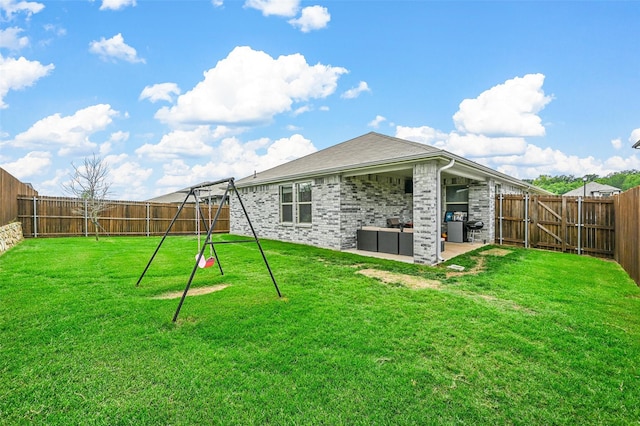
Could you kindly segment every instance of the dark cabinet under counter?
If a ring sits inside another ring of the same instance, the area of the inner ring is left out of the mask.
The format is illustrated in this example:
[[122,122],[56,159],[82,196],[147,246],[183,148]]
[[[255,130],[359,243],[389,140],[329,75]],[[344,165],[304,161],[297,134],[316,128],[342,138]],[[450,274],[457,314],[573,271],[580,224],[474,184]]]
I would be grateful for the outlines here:
[[396,228],[386,228],[366,227],[357,231],[357,249],[361,250],[386,253],[391,254],[398,254],[406,256],[413,256],[413,235],[412,228],[403,232]]

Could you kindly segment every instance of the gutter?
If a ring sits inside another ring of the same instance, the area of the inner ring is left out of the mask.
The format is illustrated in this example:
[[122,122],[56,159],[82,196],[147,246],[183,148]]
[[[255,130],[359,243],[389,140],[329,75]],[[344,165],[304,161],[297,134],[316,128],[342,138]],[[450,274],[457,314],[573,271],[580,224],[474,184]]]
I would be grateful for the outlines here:
[[441,256],[442,215],[441,200],[442,196],[441,181],[441,172],[454,166],[456,159],[451,159],[450,163],[442,167],[437,170],[437,175],[436,202],[436,245],[436,256],[437,262],[445,261]]

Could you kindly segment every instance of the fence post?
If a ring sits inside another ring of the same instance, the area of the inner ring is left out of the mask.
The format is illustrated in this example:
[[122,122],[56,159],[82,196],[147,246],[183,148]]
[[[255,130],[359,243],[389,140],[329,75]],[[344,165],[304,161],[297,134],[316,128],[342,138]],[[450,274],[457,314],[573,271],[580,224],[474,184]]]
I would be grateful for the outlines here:
[[499,242],[501,246],[503,243],[503,195],[501,192],[499,195]]
[[37,238],[37,198],[35,195],[33,198],[33,228],[34,238]]
[[577,201],[578,203],[577,221],[578,221],[576,225],[577,227],[577,253],[578,255],[582,254],[581,246],[582,222],[582,197],[579,196]]
[[147,203],[146,206],[146,234],[148,238],[150,235],[150,203]]
[[530,194],[526,193],[524,199],[525,204],[524,225],[524,236],[525,240],[524,243],[524,247],[527,248],[529,247],[529,195]]
[[85,237],[88,237],[88,210],[87,199],[84,199],[84,229]]

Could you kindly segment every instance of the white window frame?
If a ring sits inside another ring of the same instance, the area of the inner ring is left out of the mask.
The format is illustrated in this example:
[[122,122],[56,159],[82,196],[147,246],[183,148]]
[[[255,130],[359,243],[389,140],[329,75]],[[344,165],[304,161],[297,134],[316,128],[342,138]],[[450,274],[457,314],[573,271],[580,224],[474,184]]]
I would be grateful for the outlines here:
[[[278,191],[279,197],[280,223],[286,225],[311,225],[313,220],[313,185],[311,181],[304,181],[302,182],[297,182],[280,185]],[[302,220],[305,215],[301,214],[301,207],[303,207],[308,205],[309,213],[308,211],[309,221],[304,221]],[[309,188],[309,199],[302,200],[301,191],[304,188]],[[291,201],[284,201],[285,190],[290,191],[291,197]],[[285,220],[285,211],[291,210],[291,220]]]

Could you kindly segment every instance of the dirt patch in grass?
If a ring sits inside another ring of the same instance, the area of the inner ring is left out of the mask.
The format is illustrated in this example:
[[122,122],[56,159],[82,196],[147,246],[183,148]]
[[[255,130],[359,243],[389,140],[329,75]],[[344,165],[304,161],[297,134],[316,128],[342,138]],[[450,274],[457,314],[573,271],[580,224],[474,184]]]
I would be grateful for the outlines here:
[[513,252],[510,250],[499,248],[494,248],[478,253],[482,256],[489,256],[487,255],[496,256],[505,256]]
[[[372,269],[363,269],[356,272],[358,273],[379,280],[386,284],[393,284],[412,289],[424,289],[445,290],[441,282],[437,280],[431,280],[415,276]],[[501,308],[519,311],[535,316],[536,312],[507,299],[501,299],[490,295],[473,293],[466,291],[462,291],[448,288],[447,291],[453,294],[478,300],[483,300]],[[479,258],[479,264],[482,268],[483,258]],[[473,273],[471,272],[463,272],[458,274]]]
[[369,277],[374,278],[388,284],[398,284],[413,289],[440,289],[442,285],[440,281],[436,280],[431,280],[409,275],[371,269],[363,269],[356,272]]
[[468,269],[464,271],[447,271],[446,276],[447,278],[451,277],[462,276],[466,275],[477,274],[483,271],[485,267],[485,262],[486,256],[496,256],[503,257],[513,252],[510,250],[499,248],[494,248],[479,253],[480,257],[474,256],[472,259],[476,260],[476,265],[472,268]]
[[[228,284],[222,284],[213,286],[202,287],[190,289],[186,296],[197,296],[212,293],[217,291],[221,291],[229,286]],[[184,290],[183,291],[179,291],[167,293],[160,295],[152,297],[154,299],[174,299],[182,297]]]
[[452,277],[468,275],[473,274],[478,274],[484,270],[485,257],[473,257],[477,261],[475,267],[462,271],[447,271],[446,276],[447,278]]

